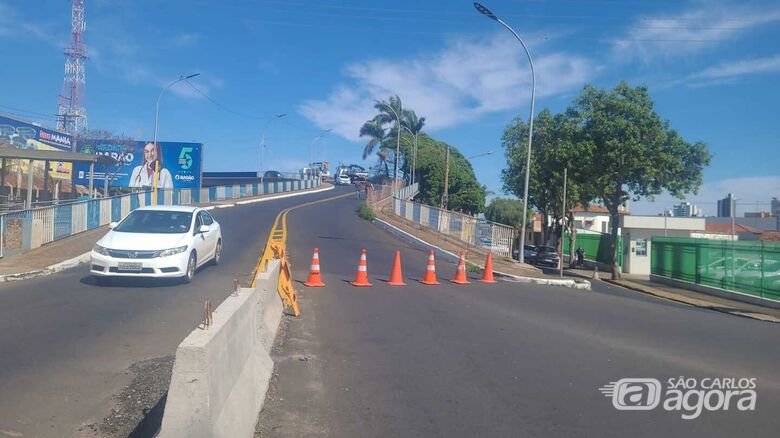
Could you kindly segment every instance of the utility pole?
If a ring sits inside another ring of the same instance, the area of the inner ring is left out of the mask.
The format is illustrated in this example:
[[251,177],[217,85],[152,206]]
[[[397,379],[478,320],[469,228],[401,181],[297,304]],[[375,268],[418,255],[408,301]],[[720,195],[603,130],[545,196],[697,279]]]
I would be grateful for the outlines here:
[[559,255],[559,271],[560,277],[563,277],[563,257],[562,259],[563,240],[565,235],[566,215],[566,206],[567,184],[567,168],[564,168],[563,195],[562,213],[561,226],[561,233]]
[[450,152],[450,147],[451,146],[447,145],[445,163],[445,167],[444,186],[442,198],[442,209],[447,209],[448,203],[448,184],[449,174]]

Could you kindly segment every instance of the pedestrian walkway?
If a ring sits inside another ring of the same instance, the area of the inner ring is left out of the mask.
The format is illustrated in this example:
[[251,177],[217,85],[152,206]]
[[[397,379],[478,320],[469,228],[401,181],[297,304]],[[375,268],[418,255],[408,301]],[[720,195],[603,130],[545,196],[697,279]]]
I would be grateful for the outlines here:
[[[629,289],[666,299],[694,306],[751,318],[767,321],[780,323],[780,309],[771,308],[706,294],[691,290],[650,281],[649,276],[624,274],[622,280],[611,280],[610,273],[600,272],[601,280]],[[565,269],[567,273],[578,276],[591,279],[594,271],[583,269]]]
[[[469,263],[482,267],[487,255],[487,249],[472,246],[443,234],[398,217],[389,211],[389,202],[386,206],[375,208],[375,214],[381,219],[411,235],[437,246],[454,254],[458,254],[462,250],[466,249]],[[494,271],[525,277],[548,278],[541,270],[533,266],[521,263],[505,257],[499,257],[494,254],[493,261],[493,267]]]

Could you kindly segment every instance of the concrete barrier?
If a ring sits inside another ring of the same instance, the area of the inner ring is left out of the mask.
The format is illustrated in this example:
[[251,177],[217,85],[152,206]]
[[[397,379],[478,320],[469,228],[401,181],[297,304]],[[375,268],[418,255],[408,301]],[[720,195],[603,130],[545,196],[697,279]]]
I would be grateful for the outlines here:
[[255,289],[242,288],[236,296],[230,296],[214,310],[212,325],[206,329],[196,328],[178,347],[159,437],[224,438],[253,437],[258,414],[263,406],[273,370],[273,362],[269,353],[282,316],[283,307],[276,288],[279,271],[279,260],[271,260],[265,272],[258,275]]

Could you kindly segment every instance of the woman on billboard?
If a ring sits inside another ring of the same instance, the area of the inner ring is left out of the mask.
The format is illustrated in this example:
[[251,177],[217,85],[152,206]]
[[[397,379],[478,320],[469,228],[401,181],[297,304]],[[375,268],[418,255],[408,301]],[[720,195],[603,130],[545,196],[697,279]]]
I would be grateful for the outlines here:
[[132,172],[129,187],[153,187],[154,183],[155,163],[159,163],[157,188],[161,189],[168,189],[173,188],[171,173],[163,167],[161,149],[158,142],[156,146],[151,141],[145,145],[143,150],[144,158],[143,164],[135,167]]

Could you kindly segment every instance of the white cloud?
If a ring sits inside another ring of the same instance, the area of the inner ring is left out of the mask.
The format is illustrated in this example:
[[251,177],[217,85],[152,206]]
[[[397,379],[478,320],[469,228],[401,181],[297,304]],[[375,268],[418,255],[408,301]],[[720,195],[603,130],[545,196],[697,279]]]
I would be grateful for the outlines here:
[[[697,195],[687,196],[686,200],[701,207],[706,215],[711,216],[716,214],[717,200],[722,199],[729,193],[733,193],[738,199],[738,214],[758,210],[768,211],[771,197],[780,197],[780,176],[758,176],[754,177],[731,178],[702,184]],[[644,200],[631,204],[631,214],[648,214],[653,215],[661,213],[664,208],[668,208],[682,201],[666,194],[656,197],[654,202]]]
[[[500,33],[485,40],[464,39],[454,40],[438,53],[405,60],[389,59],[374,59],[348,65],[345,70],[347,81],[337,85],[326,99],[305,101],[298,111],[321,128],[330,128],[343,137],[357,141],[359,127],[374,114],[373,101],[396,94],[400,96],[404,104],[427,118],[429,130],[441,129],[474,119],[483,114],[526,106],[530,99],[531,77],[526,56],[517,42]],[[559,52],[534,54],[537,82],[537,98],[568,92],[584,84],[597,70],[589,60],[579,56]]]
[[617,55],[625,57],[637,57],[646,60],[659,57],[666,58],[686,55],[714,47],[727,40],[764,25],[780,21],[780,9],[763,10],[753,7],[724,4],[716,2],[704,2],[696,9],[689,10],[676,15],[670,15],[655,17],[645,17],[635,20],[625,37],[614,42],[613,47]]
[[739,76],[780,71],[780,54],[771,57],[747,59],[721,64],[717,66],[708,68],[691,75],[690,78],[695,79],[720,79],[731,78]]

